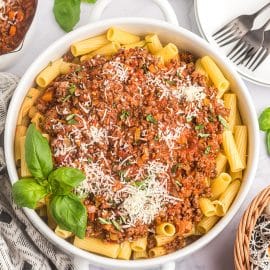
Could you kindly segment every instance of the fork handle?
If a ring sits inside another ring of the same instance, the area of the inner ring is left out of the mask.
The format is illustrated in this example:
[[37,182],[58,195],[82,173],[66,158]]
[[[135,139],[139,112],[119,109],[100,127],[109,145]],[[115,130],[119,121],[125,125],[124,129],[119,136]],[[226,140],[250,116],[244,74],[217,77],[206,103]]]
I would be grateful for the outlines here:
[[270,6],[270,2],[268,3],[261,8],[252,15],[255,17],[256,17],[261,13],[267,8]]
[[263,30],[265,30],[270,23],[270,19],[268,19],[266,23],[260,28]]

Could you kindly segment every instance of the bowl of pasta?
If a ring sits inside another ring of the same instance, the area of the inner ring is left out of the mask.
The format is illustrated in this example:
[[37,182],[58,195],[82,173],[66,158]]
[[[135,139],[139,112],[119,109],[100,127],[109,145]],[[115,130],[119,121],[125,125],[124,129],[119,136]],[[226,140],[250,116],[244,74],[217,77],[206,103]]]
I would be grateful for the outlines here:
[[[5,151],[8,172],[13,185],[12,190],[15,202],[22,207],[31,221],[50,241],[71,254],[79,256],[97,265],[118,269],[130,268],[134,269],[155,267],[161,265],[166,269],[174,269],[174,262],[184,258],[207,244],[225,228],[242,204],[252,183],[258,161],[258,127],[256,114],[247,88],[229,63],[201,38],[178,26],[176,17],[167,1],[155,0],[164,11],[165,16],[170,23],[150,19],[124,18],[99,21],[80,28],[64,36],[53,44],[34,61],[21,80],[10,103],[5,132]],[[91,17],[96,21],[109,1],[99,0]]]

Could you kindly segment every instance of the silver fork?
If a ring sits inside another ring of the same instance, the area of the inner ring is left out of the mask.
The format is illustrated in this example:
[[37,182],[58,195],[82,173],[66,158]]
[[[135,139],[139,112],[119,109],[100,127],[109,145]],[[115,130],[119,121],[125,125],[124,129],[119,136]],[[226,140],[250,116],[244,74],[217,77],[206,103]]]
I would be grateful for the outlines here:
[[258,67],[267,57],[270,53],[270,30],[264,32],[264,40],[262,45],[260,49],[252,56],[251,56],[245,64],[245,66],[252,70],[253,71],[255,71]]
[[269,6],[270,6],[270,3],[267,3],[267,4],[254,13],[252,14],[239,16],[228,23],[216,32],[213,35],[214,38],[221,47],[227,45],[232,42],[236,41],[243,37],[252,27],[257,16],[262,12]]
[[242,63],[251,57],[253,57],[258,51],[261,47],[264,40],[264,32],[266,28],[270,23],[270,19],[260,28],[255,30],[251,30],[246,33],[237,43],[232,49],[227,56],[234,62],[238,65]]

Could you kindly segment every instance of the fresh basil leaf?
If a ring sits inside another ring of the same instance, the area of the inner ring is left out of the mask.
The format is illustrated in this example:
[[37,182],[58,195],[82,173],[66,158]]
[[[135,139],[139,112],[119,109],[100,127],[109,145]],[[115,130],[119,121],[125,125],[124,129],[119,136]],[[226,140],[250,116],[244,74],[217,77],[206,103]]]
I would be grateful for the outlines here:
[[31,178],[26,178],[19,180],[13,184],[12,188],[12,192],[13,198],[16,204],[21,207],[27,207],[33,209],[34,209],[39,201],[47,195],[47,191],[46,188],[38,184],[36,180]]
[[270,156],[270,130],[268,130],[266,134],[266,139],[267,151]]
[[38,179],[46,179],[51,171],[53,170],[53,164],[51,150],[48,142],[36,128],[32,123],[27,129],[25,147],[26,157],[26,161],[28,168],[33,176]]
[[87,221],[87,215],[85,206],[81,202],[78,197],[72,194],[67,195],[57,195],[53,197],[49,205],[51,214],[56,222],[62,229],[70,231],[80,238],[84,238],[86,229]]
[[82,2],[91,3],[96,3],[96,0],[81,0]]
[[50,173],[48,180],[51,186],[52,192],[53,194],[62,195],[66,194],[69,192],[86,178],[83,172],[78,169],[74,168],[62,167],[57,169]]
[[228,128],[228,124],[226,120],[220,115],[218,115],[218,121],[226,128]]
[[265,131],[269,130],[270,128],[270,107],[268,108],[266,108],[261,114],[259,118],[259,124],[260,130]]
[[78,22],[80,18],[80,5],[81,1],[79,0],[55,0],[54,3],[53,11],[57,22],[63,30],[67,32],[71,31]]

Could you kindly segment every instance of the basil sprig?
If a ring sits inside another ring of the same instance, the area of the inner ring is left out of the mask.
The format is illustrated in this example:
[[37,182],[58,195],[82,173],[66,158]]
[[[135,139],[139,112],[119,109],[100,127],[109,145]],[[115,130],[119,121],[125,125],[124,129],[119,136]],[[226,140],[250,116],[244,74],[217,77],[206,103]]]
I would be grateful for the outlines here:
[[82,239],[85,235],[87,220],[87,216],[86,209],[78,197],[73,194],[72,190],[85,179],[85,175],[79,170],[74,168],[64,167],[53,169],[53,163],[52,156],[49,144],[39,131],[38,131],[32,123],[28,128],[26,135],[25,152],[26,150],[26,162],[29,170],[33,177],[31,178],[23,178],[13,184],[12,189],[13,198],[17,205],[21,207],[27,207],[32,209],[36,208],[38,202],[46,196],[49,198],[49,209],[53,218],[61,228],[72,232]]
[[260,130],[266,132],[266,141],[267,151],[270,156],[270,107],[267,107],[260,115],[259,120],[259,124]]
[[63,30],[67,32],[71,31],[78,22],[80,19],[80,8],[81,2],[91,3],[95,3],[97,1],[95,0],[55,0],[53,10],[55,18],[57,22]]

